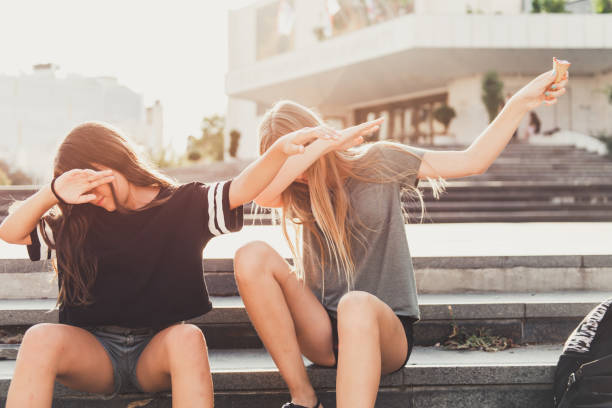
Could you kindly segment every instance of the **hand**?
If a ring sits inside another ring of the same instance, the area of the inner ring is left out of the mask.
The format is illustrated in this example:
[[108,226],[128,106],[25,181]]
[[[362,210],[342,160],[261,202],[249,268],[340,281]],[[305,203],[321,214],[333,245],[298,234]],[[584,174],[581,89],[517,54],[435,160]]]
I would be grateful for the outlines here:
[[340,137],[332,145],[330,150],[345,150],[359,145],[364,142],[364,137],[377,131],[382,123],[384,122],[384,117],[347,128],[339,132]]
[[555,75],[554,69],[540,75],[533,80],[516,93],[511,99],[518,102],[527,109],[530,110],[534,109],[541,105],[543,101],[547,105],[552,105],[557,102],[557,98],[566,93],[565,85],[567,85],[569,78],[568,72],[559,83],[554,83]]
[[95,194],[91,193],[92,190],[101,185],[109,183],[114,180],[114,176],[112,170],[96,171],[89,169],[74,169],[64,173],[57,178],[54,186],[56,192],[63,200],[69,204],[82,204],[91,202],[99,199]]
[[281,137],[278,142],[282,147],[283,152],[289,156],[303,153],[305,150],[305,145],[316,139],[333,140],[338,140],[340,137],[340,133],[329,126],[322,125],[315,127],[308,127],[292,132]]

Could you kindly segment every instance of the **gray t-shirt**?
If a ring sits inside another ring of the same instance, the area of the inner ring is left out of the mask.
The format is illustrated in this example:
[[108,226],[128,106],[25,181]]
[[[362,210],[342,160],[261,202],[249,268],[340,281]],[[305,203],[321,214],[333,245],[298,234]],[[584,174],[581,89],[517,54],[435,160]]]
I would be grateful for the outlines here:
[[[415,278],[405,230],[405,225],[400,195],[402,186],[416,186],[418,183],[417,174],[424,152],[417,149],[409,148],[417,157],[381,144],[374,144],[367,154],[374,154],[396,173],[409,173],[398,182],[386,183],[369,183],[352,178],[347,180],[345,185],[349,196],[354,218],[361,222],[349,221],[360,232],[361,239],[353,239],[351,246],[355,268],[352,290],[363,291],[373,294],[390,306],[395,313],[399,315],[420,318]],[[327,253],[324,271],[321,266],[319,244],[315,237],[304,228],[304,265],[307,284],[327,310],[336,311],[341,298],[349,289],[343,272],[338,273],[336,264]],[[318,234],[323,238],[321,230]]]

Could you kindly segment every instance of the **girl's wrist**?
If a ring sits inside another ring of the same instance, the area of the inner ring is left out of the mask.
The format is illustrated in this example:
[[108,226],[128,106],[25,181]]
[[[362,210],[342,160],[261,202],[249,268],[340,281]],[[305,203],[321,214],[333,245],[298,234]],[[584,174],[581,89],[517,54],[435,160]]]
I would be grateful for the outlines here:
[[509,100],[507,104],[509,109],[518,113],[522,114],[526,114],[530,110],[529,103],[528,99],[523,96],[519,93],[517,93]]
[[51,188],[51,184],[46,184],[41,190],[41,191],[46,199],[46,200],[50,205],[50,207],[59,204],[59,200],[58,199],[53,192]]

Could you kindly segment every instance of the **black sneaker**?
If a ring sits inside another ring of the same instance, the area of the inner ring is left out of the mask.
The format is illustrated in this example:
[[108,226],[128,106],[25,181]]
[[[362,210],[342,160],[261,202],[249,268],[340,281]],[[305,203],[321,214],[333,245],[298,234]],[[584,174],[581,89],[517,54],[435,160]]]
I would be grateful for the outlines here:
[[[293,402],[288,402],[283,405],[282,408],[309,408],[307,407],[306,407],[292,403]],[[317,401],[314,407],[312,408],[319,408],[321,404],[320,405],[320,401],[317,397]]]

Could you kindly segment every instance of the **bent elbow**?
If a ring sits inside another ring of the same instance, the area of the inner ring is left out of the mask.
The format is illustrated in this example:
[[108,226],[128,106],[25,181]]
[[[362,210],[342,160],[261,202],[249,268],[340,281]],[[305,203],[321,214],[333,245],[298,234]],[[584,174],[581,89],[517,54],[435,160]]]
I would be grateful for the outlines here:
[[489,169],[490,165],[481,165],[483,166],[478,166],[472,169],[471,170],[470,175],[472,176],[481,175],[485,173]]
[[254,201],[255,204],[260,207],[265,208],[277,208],[282,207],[282,200],[278,197],[271,199],[263,197],[257,197]]

